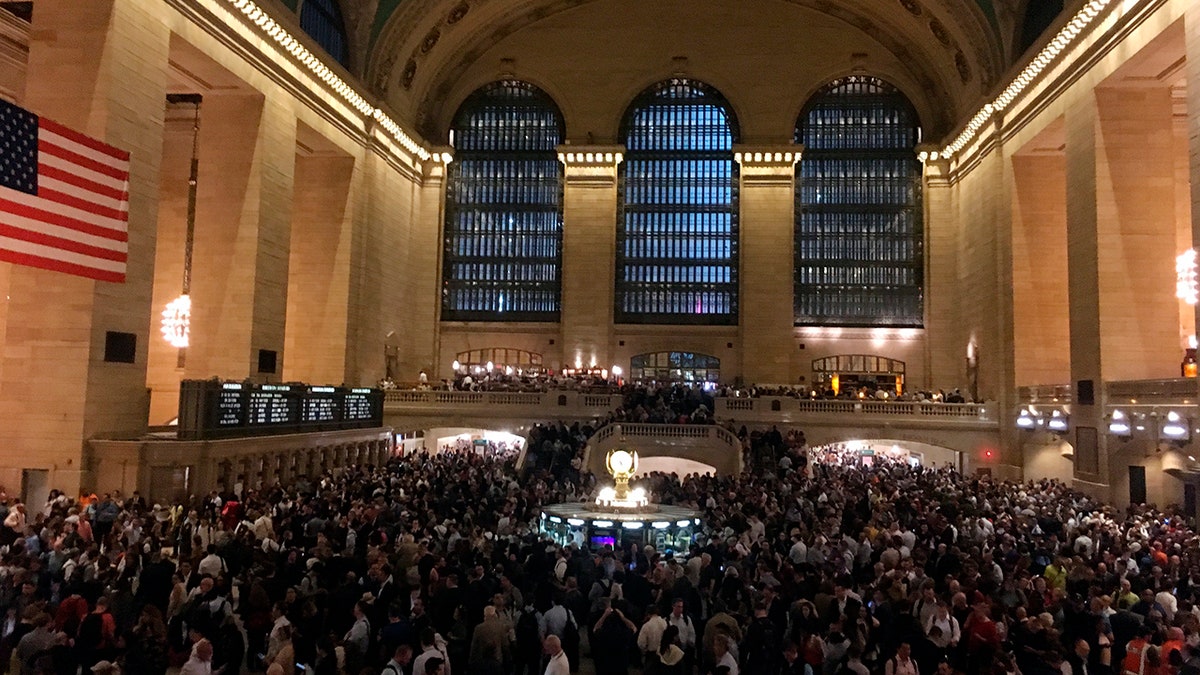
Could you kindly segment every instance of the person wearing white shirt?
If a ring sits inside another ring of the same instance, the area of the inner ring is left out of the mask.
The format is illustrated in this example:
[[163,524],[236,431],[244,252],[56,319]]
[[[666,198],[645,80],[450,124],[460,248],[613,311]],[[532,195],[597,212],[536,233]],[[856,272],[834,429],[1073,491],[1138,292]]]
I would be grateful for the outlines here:
[[637,643],[639,650],[645,654],[657,653],[660,646],[662,636],[667,627],[667,621],[658,615],[657,606],[652,605],[647,609],[648,617],[637,635]]
[[729,638],[717,639],[714,645],[714,652],[716,660],[716,669],[724,666],[728,668],[729,675],[739,675],[739,669],[737,661],[730,652],[730,645]]
[[[440,635],[434,633],[431,635],[425,633],[421,637],[423,652],[414,659],[412,671],[413,675],[423,675],[426,671],[426,664],[430,659],[437,658],[444,662],[442,675],[451,675],[450,664],[445,642]],[[426,628],[425,630],[432,634],[432,628]]]
[[570,675],[569,661],[565,653],[562,648],[560,640],[557,636],[552,635],[546,638],[545,643],[544,650],[550,657],[549,661],[543,675]]
[[792,563],[796,566],[807,561],[807,546],[798,535],[794,537],[794,542],[789,551],[788,556]]
[[207,554],[200,562],[197,567],[198,573],[203,576],[210,576],[215,578],[221,574],[226,568],[225,563],[221,557],[216,554],[216,546],[210,544],[207,548]]
[[272,661],[283,645],[284,639],[282,633],[282,629],[291,625],[290,622],[284,614],[282,603],[277,602],[272,609],[273,624],[268,639],[268,646],[265,656],[264,661],[268,663]]
[[364,602],[360,601],[355,605],[354,612],[355,622],[344,638],[344,642],[348,645],[354,644],[358,651],[362,656],[367,654],[370,637],[370,625],[366,617],[367,611],[367,607]]
[[885,675],[918,675],[918,671],[915,663],[912,659],[910,654],[911,650],[910,645],[906,642],[902,642],[897,651],[896,655],[886,661],[885,670]]
[[549,609],[539,617],[539,631],[544,639],[552,635],[561,638],[565,631],[567,624],[574,618],[565,607],[564,608],[556,598]]
[[667,625],[675,626],[679,629],[680,637],[680,645],[686,653],[691,653],[695,646],[696,642],[696,634],[694,625],[691,619],[684,611],[684,602],[680,599],[676,599],[672,606],[672,612],[666,621]]
[[254,520],[252,528],[254,535],[257,540],[262,540],[270,538],[274,538],[273,524],[272,520],[267,512],[263,512]]
[[[944,601],[938,603],[936,611],[926,622],[924,627],[926,633],[934,644],[941,648],[952,648],[957,645],[961,637],[961,630],[958,620],[950,612]],[[930,633],[934,627],[940,628],[940,634],[936,638]]]

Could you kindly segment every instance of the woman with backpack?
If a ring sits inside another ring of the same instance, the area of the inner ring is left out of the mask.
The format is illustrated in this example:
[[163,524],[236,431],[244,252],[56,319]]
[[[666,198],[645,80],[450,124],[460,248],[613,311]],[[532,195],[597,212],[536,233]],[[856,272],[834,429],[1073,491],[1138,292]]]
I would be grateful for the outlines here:
[[95,609],[82,620],[75,641],[75,650],[78,661],[84,672],[89,672],[92,666],[102,660],[110,660],[115,646],[116,622],[109,610],[109,601],[105,596],[97,599]]

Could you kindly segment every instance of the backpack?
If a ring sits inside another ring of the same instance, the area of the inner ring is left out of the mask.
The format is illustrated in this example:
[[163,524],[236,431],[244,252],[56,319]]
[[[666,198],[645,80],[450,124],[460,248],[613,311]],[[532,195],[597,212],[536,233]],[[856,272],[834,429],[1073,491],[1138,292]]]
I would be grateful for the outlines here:
[[76,645],[84,649],[98,649],[103,646],[103,622],[102,615],[91,611],[82,621],[79,626],[76,641]]
[[516,646],[518,650],[529,649],[536,651],[540,651],[540,636],[539,623],[535,612],[530,610],[522,612],[515,627]]
[[562,639],[562,646],[572,663],[577,662],[580,645],[580,635],[578,626],[571,611],[567,610],[567,621],[564,627]]

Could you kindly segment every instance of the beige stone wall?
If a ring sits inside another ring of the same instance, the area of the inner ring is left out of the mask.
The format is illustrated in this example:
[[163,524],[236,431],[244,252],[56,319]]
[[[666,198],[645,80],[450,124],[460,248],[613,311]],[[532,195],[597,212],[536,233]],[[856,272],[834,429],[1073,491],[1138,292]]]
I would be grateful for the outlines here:
[[1019,386],[1063,384],[1070,381],[1070,370],[1066,233],[1066,182],[1065,157],[1060,153],[1015,154],[1011,161],[1013,176],[1013,217],[1012,242],[1015,384]]
[[346,380],[347,343],[351,250],[351,231],[353,211],[348,202],[354,167],[354,158],[332,154],[296,155],[295,196],[293,203],[288,285],[286,338],[283,380],[322,383],[340,383]]
[[1101,347],[1105,380],[1128,380],[1178,376],[1181,353],[1175,321],[1179,309],[1175,297],[1175,215],[1172,106],[1170,92],[1166,87],[1137,89],[1100,87],[1096,92],[1098,112],[1096,175]]
[[[131,0],[115,0],[83,4],[50,2],[39,5],[30,38],[27,85],[22,103],[34,111],[131,151],[129,266],[127,284],[109,284],[28,268],[10,269],[0,400],[0,464],[8,490],[17,491],[20,468],[49,468],[51,485],[73,491],[86,479],[82,458],[84,439],[101,433],[135,433],[146,426],[145,362],[162,137],[162,118],[168,33],[156,9]],[[138,336],[137,362],[129,365],[103,362],[105,331],[131,332]],[[91,59],[77,59],[82,52],[94,55]]]

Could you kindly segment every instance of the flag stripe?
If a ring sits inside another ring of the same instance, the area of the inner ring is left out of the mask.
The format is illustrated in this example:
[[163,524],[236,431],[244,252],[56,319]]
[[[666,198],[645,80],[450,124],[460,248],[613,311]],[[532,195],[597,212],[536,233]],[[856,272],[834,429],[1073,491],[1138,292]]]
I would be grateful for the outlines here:
[[[7,212],[37,221],[51,223],[59,226],[116,241],[127,241],[128,236],[126,231],[97,225],[39,208],[28,203],[24,203],[4,198],[11,195],[24,196],[12,191],[0,189],[0,212]],[[50,206],[54,205],[33,198],[33,202]]]
[[113,177],[109,175],[91,170],[69,161],[46,153],[39,153],[39,167],[51,167],[74,174],[97,184],[106,186],[110,189],[125,192],[128,184],[124,177]]
[[115,178],[123,179],[127,178],[127,173],[118,168],[92,159],[53,144],[45,140],[39,139],[38,146],[40,152],[53,155],[74,163]]
[[76,240],[53,236],[43,232],[38,232],[0,224],[0,236],[81,254],[87,256],[120,262],[125,262],[127,258],[127,253],[123,251],[118,251],[86,244]]
[[[98,259],[63,250],[0,236],[0,251],[39,258],[61,266],[66,266],[90,271],[84,276],[91,276],[95,273],[119,274],[123,278],[126,263]],[[46,269],[57,269],[52,267]]]
[[125,169],[128,165],[128,160],[95,149],[91,146],[78,143],[70,138],[42,129],[38,136],[39,140],[100,163],[120,169]]
[[123,262],[92,258],[72,252],[59,250],[33,243],[0,236],[0,246],[23,253],[45,257],[104,271],[122,271],[125,267]]
[[127,163],[130,157],[129,153],[87,136],[47,118],[39,118],[39,129],[45,130],[108,156]]
[[39,189],[39,197],[49,201],[92,213],[103,218],[125,222],[128,218],[128,214],[122,211],[102,206],[96,203],[53,189],[49,186],[41,185]]
[[65,238],[80,242],[91,246],[104,248],[109,250],[123,252],[127,250],[128,244],[125,238],[114,238],[114,233],[106,230],[104,235],[97,235],[47,222],[43,220],[37,220],[14,214],[0,208],[0,215],[3,215],[3,224],[35,232],[42,232],[55,237]]
[[127,230],[125,221],[110,219],[46,199],[29,195],[16,191],[0,190],[0,201],[7,200],[30,209],[49,215],[43,216],[31,216],[44,220],[48,218],[55,222],[75,228],[82,226],[87,226],[117,233],[123,233]]
[[124,283],[126,275],[122,272],[95,269],[85,266],[0,248],[0,261],[36,268],[58,272],[62,272],[101,281],[116,283]]
[[78,190],[93,193],[98,204],[102,199],[108,202],[107,207],[121,211],[128,198],[128,193],[93,181],[89,179],[55,167],[44,164],[39,164],[39,176],[43,178],[49,178],[57,182],[65,183],[72,187],[65,188],[66,189],[78,188]]

